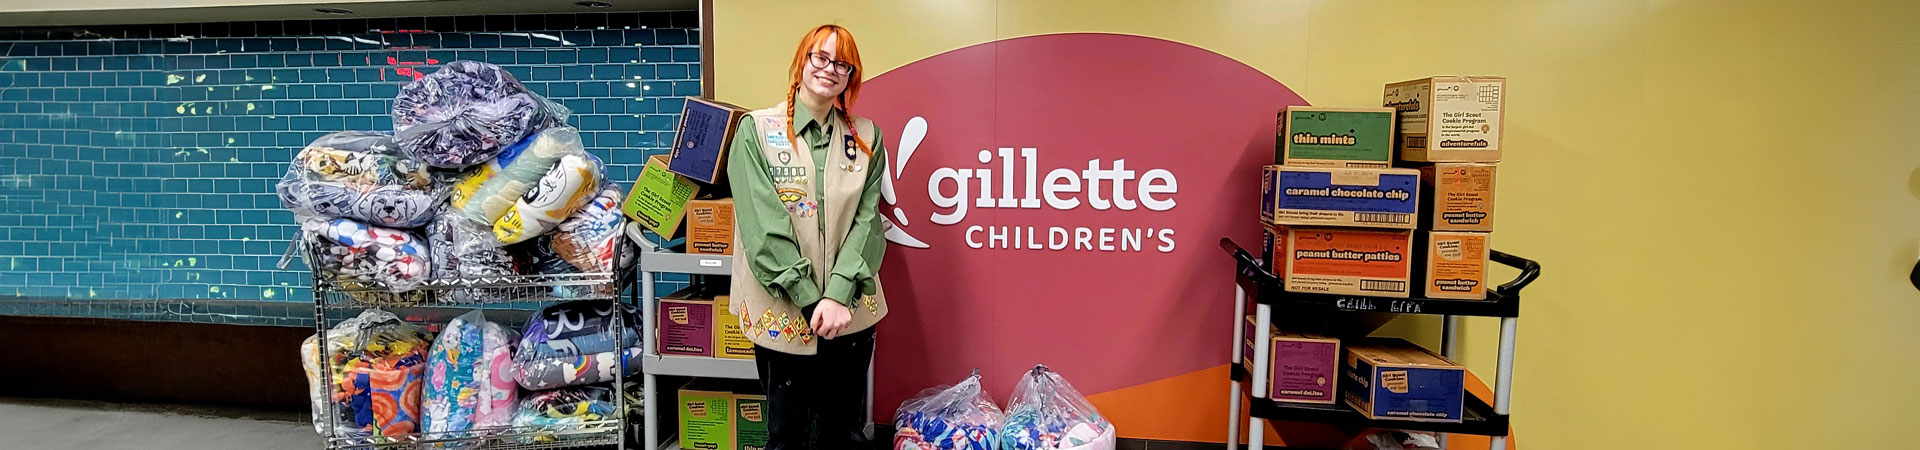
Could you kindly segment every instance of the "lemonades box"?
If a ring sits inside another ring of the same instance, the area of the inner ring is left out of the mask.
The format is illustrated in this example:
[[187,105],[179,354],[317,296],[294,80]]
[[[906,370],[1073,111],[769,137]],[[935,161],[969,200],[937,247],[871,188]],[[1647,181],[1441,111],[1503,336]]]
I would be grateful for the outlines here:
[[737,394],[734,397],[736,415],[733,419],[736,432],[734,442],[738,450],[765,450],[769,437],[769,432],[766,421],[767,407],[767,401],[765,395]]
[[1491,232],[1493,227],[1494,184],[1497,166],[1493,164],[1479,163],[1437,163],[1420,167],[1422,183],[1422,203],[1420,207],[1422,228],[1446,231],[1468,231]]
[[1496,162],[1502,159],[1502,142],[1505,77],[1471,77],[1449,76],[1427,78],[1389,84],[1385,88],[1383,105],[1398,110],[1398,137],[1396,147],[1402,160],[1422,162]]
[[[1266,397],[1274,401],[1321,404],[1336,404],[1336,386],[1340,366],[1339,339],[1322,335],[1270,327],[1269,340],[1269,365],[1267,374],[1251,374],[1266,377],[1268,390]],[[1244,344],[1243,354],[1248,373],[1252,373],[1253,340],[1249,339]],[[1248,316],[1245,321],[1248,336],[1253,335],[1254,317]]]
[[1369,418],[1435,422],[1461,422],[1463,417],[1466,368],[1400,339],[1371,339],[1349,343],[1343,368],[1346,384],[1343,390],[1346,403]]
[[668,167],[671,171],[702,183],[712,184],[720,181],[725,172],[726,152],[741,119],[750,110],[731,104],[698,97],[686,97],[670,156]]
[[662,355],[696,356],[715,357],[715,301],[711,298],[702,298],[697,295],[704,287],[696,285],[661,298],[657,310],[657,352]]
[[1262,194],[1261,217],[1264,223],[1276,225],[1362,227],[1374,228],[1414,229],[1419,206],[1420,184],[1419,170],[1410,169],[1313,168],[1272,165],[1265,167],[1262,179]]
[[686,207],[687,254],[731,255],[733,250],[735,224],[734,203],[732,198],[709,200],[691,200]]
[[687,203],[699,192],[699,185],[689,179],[668,170],[666,156],[657,155],[650,158],[632,187],[622,210],[626,216],[659,235],[670,238],[677,235]]
[[714,356],[719,358],[740,359],[754,359],[754,354],[753,344],[745,335],[741,326],[739,317],[734,310],[735,306],[728,295],[719,295],[715,297],[714,339]]
[[1271,243],[1270,270],[1283,281],[1285,291],[1291,292],[1394,297],[1409,297],[1414,244],[1412,230],[1385,230],[1346,228],[1270,226],[1265,230]]
[[735,426],[734,395],[729,392],[684,388],[679,391],[678,414],[681,448],[689,450],[734,450]]
[[1490,233],[1445,231],[1421,231],[1418,239],[1423,250],[1417,254],[1419,269],[1416,273],[1423,296],[1431,298],[1482,300],[1486,298],[1486,274],[1490,250]]
[[1278,137],[1280,157],[1277,161],[1284,165],[1306,167],[1339,167],[1384,168],[1393,164],[1393,132],[1395,121],[1393,108],[1350,108],[1303,106],[1288,106],[1281,110]]

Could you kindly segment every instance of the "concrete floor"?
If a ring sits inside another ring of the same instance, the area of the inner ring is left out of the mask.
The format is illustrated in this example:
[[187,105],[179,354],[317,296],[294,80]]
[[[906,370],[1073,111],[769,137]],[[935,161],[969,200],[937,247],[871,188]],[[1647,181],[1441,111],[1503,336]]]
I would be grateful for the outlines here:
[[303,412],[240,410],[236,409],[127,404],[81,401],[0,398],[0,447],[21,449],[196,450],[319,449],[323,444]]

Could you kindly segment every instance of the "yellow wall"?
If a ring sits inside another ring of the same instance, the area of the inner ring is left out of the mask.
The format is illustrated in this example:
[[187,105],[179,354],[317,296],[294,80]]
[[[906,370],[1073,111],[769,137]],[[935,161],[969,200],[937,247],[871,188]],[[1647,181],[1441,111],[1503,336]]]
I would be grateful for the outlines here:
[[[860,40],[870,76],[952,48],[1022,35],[1092,31],[1148,35],[1196,45],[1248,63],[1274,77],[1316,105],[1377,105],[1383,83],[1436,74],[1496,74],[1510,77],[1505,159],[1501,168],[1495,248],[1541,260],[1547,269],[1524,303],[1513,412],[1520,437],[1529,449],[1707,448],[1808,449],[1902,445],[1920,390],[1907,380],[1920,371],[1920,296],[1904,281],[1920,246],[1920,118],[1920,2],[1766,2],[1196,1],[914,1],[715,2],[716,88],[721,99],[755,107],[779,101],[785,66],[800,32],[821,22],[848,25]],[[1492,378],[1495,323],[1472,320],[1463,359],[1483,378]],[[1432,334],[1430,322],[1396,325],[1388,330]]]

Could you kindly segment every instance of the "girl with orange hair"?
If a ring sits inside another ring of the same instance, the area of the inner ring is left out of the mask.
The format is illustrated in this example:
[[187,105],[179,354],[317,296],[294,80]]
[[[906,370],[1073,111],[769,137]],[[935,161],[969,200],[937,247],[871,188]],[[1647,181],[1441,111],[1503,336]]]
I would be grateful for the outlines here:
[[818,435],[818,448],[851,449],[866,446],[864,402],[875,340],[873,326],[888,313],[877,274],[886,245],[877,209],[887,153],[879,129],[870,121],[852,113],[864,74],[852,34],[840,26],[824,25],[809,31],[801,40],[790,67],[785,103],[753,112],[741,122],[729,147],[728,178],[735,197],[736,234],[730,306],[755,348],[756,365],[768,398],[768,450],[810,449],[809,435]]

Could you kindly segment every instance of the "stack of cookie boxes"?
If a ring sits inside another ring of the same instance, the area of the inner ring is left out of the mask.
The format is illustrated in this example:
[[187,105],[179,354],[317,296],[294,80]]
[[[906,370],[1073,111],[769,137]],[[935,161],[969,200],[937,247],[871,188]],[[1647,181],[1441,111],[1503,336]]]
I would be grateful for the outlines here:
[[[1485,274],[1492,226],[1492,196],[1496,163],[1500,161],[1503,77],[1433,77],[1386,85],[1382,108],[1290,106],[1278,112],[1276,165],[1265,166],[1261,184],[1262,256],[1288,292],[1385,297],[1416,297],[1479,300],[1486,298]],[[1334,403],[1340,340],[1320,334],[1278,330],[1256,335],[1248,318],[1248,353],[1253,336],[1265,335],[1274,340],[1271,372],[1272,400],[1311,403]]]
[[[683,253],[701,255],[732,255],[735,241],[735,205],[725,176],[729,149],[739,124],[750,110],[735,105],[701,97],[686,97],[670,154],[652,156],[638,177],[623,209],[626,215],[670,244],[683,236],[685,244],[668,246],[685,248]],[[752,359],[752,349],[731,309],[725,279],[715,282],[697,283],[660,299],[660,313],[656,317],[656,352],[665,355],[742,359]]]

